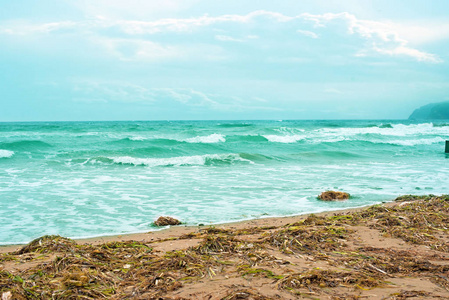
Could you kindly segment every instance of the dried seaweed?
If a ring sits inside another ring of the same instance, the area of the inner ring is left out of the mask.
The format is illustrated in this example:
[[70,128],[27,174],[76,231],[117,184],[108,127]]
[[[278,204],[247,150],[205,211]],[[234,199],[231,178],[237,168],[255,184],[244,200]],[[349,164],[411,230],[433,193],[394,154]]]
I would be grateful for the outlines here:
[[369,288],[377,287],[384,284],[380,279],[368,276],[362,272],[354,271],[336,271],[316,269],[299,274],[292,274],[285,277],[277,283],[279,287],[285,289],[293,289],[317,287],[321,288],[330,287],[346,286]]
[[439,197],[431,195],[427,196],[418,196],[408,195],[399,197],[395,201],[400,203],[393,207],[373,206],[353,215],[352,224],[365,223],[371,222],[370,227],[380,230],[386,235],[401,239],[409,243],[425,245],[440,251],[449,252],[449,246],[447,242],[435,236],[449,231],[446,225],[449,221],[449,195],[444,195]]
[[331,225],[327,226],[319,225],[311,226],[306,223],[300,224],[297,223],[284,229],[275,232],[265,237],[265,241],[287,253],[299,252],[299,251],[311,254],[321,250],[333,251],[345,245],[344,240],[347,236],[348,230],[343,227]]
[[56,235],[46,235],[32,241],[24,247],[14,253],[15,254],[21,254],[33,252],[38,252],[43,253],[54,252],[56,251],[61,252],[72,251],[76,246],[76,242],[70,239]]
[[[1,255],[0,260],[3,264],[19,264],[24,261],[35,261],[28,269],[13,273],[0,269],[0,294],[11,292],[13,299],[97,299],[101,298],[116,299],[130,298],[137,299],[172,299],[167,296],[184,286],[222,274],[229,274],[249,280],[272,280],[281,291],[313,297],[325,293],[332,299],[358,299],[357,293],[339,294],[333,291],[338,287],[362,290],[386,286],[390,277],[413,276],[427,278],[442,288],[449,291],[449,266],[445,263],[433,263],[449,260],[445,252],[449,251],[447,241],[449,214],[449,196],[430,196],[404,196],[396,199],[396,206],[373,206],[357,212],[342,214],[337,213],[329,217],[311,215],[301,221],[278,228],[271,226],[239,229],[210,227],[175,239],[201,239],[199,245],[184,250],[154,253],[150,243],[134,241],[105,243],[100,245],[78,245],[75,241],[58,236],[45,236],[35,240],[18,251]],[[417,252],[409,250],[367,247],[349,248],[348,243],[352,237],[351,225],[364,225],[409,243],[428,246],[441,252]],[[289,261],[289,257],[301,257],[306,260],[326,259],[332,268],[299,270]],[[229,288],[224,299],[269,299],[253,289]],[[421,291],[402,291],[391,295],[389,299],[404,299],[414,297],[431,297],[429,293]],[[278,252],[282,259],[273,255],[273,250]]]
[[268,300],[272,299],[261,294],[256,291],[249,289],[239,289],[231,292],[223,298],[221,299],[224,300],[236,300],[240,299],[257,300]]
[[399,291],[401,292],[391,294],[388,298],[385,298],[385,300],[404,300],[409,298],[422,297],[428,297],[432,296],[432,294],[428,292],[422,291],[416,291],[412,290],[414,291]]

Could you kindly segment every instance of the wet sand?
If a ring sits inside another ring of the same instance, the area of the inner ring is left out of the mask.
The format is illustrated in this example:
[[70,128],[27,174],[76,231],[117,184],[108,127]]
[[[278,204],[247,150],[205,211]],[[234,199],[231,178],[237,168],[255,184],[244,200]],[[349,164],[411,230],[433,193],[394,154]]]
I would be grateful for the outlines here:
[[[307,218],[310,214],[302,214],[302,215],[282,217],[272,217],[249,220],[227,223],[216,225],[194,226],[187,226],[183,225],[175,226],[168,226],[160,230],[150,231],[143,233],[135,233],[95,237],[89,238],[73,239],[80,244],[87,244],[98,245],[104,243],[116,241],[120,241],[124,242],[129,241],[155,242],[167,239],[176,238],[182,235],[191,233],[200,232],[206,228],[214,227],[218,228],[241,229],[250,227],[273,226],[279,227],[288,224],[298,222]],[[313,214],[319,216],[330,216],[336,214],[346,214],[363,210],[366,207],[358,207],[360,208],[343,209],[341,210],[324,212]],[[17,244],[13,245],[0,245],[0,253],[12,252],[21,248],[26,244]],[[381,204],[386,207],[394,205],[393,202]]]
[[[294,217],[269,218],[212,226],[193,227],[179,226],[154,232],[78,240],[48,239],[24,248],[17,246],[0,247],[0,271],[10,277],[0,276],[0,292],[27,298],[29,288],[41,298],[47,298],[54,293],[62,298],[73,296],[91,298],[105,297],[113,299],[131,298],[136,299],[449,299],[449,234],[445,224],[449,217],[449,197],[406,197],[378,206]],[[22,278],[22,282],[11,280],[16,276]],[[34,274],[38,271],[45,274],[37,278]]]

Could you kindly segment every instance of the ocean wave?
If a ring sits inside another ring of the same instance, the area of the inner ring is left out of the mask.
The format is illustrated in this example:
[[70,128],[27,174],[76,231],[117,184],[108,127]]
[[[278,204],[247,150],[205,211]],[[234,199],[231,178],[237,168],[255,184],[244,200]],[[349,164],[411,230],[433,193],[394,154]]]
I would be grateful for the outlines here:
[[325,128],[319,129],[315,132],[319,135],[328,136],[347,136],[362,135],[373,134],[387,136],[407,136],[414,135],[418,136],[423,135],[429,135],[444,134],[449,135],[449,132],[447,128],[443,127],[434,126],[433,123],[423,123],[419,124],[413,124],[409,125],[399,124],[382,124],[378,126],[372,127],[363,127],[359,128],[355,127],[331,128]]
[[173,145],[179,143],[200,143],[209,144],[213,143],[226,142],[225,135],[219,134],[214,133],[209,135],[203,136],[197,136],[189,138],[169,137],[153,137],[149,138],[140,136],[134,136],[123,138],[119,140],[113,141],[113,143],[147,142],[152,144]]
[[188,143],[213,143],[226,142],[225,136],[221,134],[214,134],[216,133],[206,136],[195,136],[197,137],[189,138],[181,141],[184,141]]
[[225,123],[221,124],[218,124],[217,126],[225,128],[232,128],[245,127],[249,127],[253,126],[253,124],[247,123]]
[[305,129],[299,128],[284,127],[280,127],[278,128],[274,128],[273,130],[281,133],[294,134],[305,132]]
[[203,155],[186,156],[163,158],[140,158],[128,156],[110,157],[96,157],[82,162],[82,164],[90,163],[91,164],[101,163],[106,164],[132,165],[137,166],[158,167],[185,166],[204,166],[226,164],[243,163],[254,164],[254,162],[237,154],[207,154]]
[[0,146],[3,148],[13,149],[15,150],[17,149],[30,151],[31,150],[41,148],[45,148],[52,147],[52,145],[38,140],[20,140],[22,141],[10,142],[6,142],[0,143]]
[[351,158],[359,158],[364,156],[354,152],[348,151],[344,151],[326,150],[320,151],[316,150],[318,151],[307,151],[295,154],[295,156],[301,157],[302,158],[311,159],[330,158],[342,159],[346,158],[350,159]]
[[449,123],[440,123],[438,124],[434,124],[434,127],[449,127]]
[[0,158],[10,158],[15,154],[14,151],[0,149]]
[[287,135],[283,136],[279,135],[263,135],[267,140],[271,142],[282,143],[295,143],[301,140],[304,140],[305,138],[304,136],[298,135]]
[[240,153],[239,156],[244,159],[248,160],[252,162],[262,162],[272,160],[283,161],[285,160],[278,157],[265,155],[261,154],[251,153]]
[[426,145],[428,145],[445,142],[445,139],[444,139],[440,137],[436,137],[434,138],[423,139],[405,140],[385,141],[379,141],[379,143],[383,143],[396,145],[407,146]]
[[145,137],[137,136],[133,136],[126,139],[129,139],[127,140],[136,141],[143,141],[147,139]]
[[266,142],[269,140],[263,136],[255,134],[256,135],[234,135],[228,136],[226,137],[226,141],[233,142]]
[[307,139],[305,142],[308,144],[331,144],[333,145],[338,144],[341,148],[354,147],[358,148],[369,147],[367,148],[384,145],[399,146],[409,146],[426,145],[430,145],[440,143],[442,143],[446,140],[440,137],[430,138],[402,139],[388,139],[382,140],[378,138],[364,137],[363,138],[357,137],[340,137],[336,136],[331,138],[313,139]]
[[132,137],[128,137],[124,138],[117,140],[112,141],[112,143],[122,143],[124,144],[135,141],[143,141],[146,139],[140,139]]

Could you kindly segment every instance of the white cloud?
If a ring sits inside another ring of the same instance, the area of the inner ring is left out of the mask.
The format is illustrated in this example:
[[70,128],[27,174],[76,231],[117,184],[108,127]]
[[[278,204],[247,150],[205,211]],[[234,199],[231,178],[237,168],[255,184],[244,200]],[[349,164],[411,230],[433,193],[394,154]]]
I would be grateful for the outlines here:
[[66,21],[45,23],[39,24],[34,24],[26,22],[21,22],[17,21],[15,22],[7,22],[2,25],[0,22],[0,34],[13,35],[20,35],[45,34],[49,34],[57,32],[66,29],[75,29],[79,30],[86,25],[84,22]]
[[165,46],[151,41],[138,39],[112,38],[96,38],[92,41],[98,44],[106,49],[111,55],[115,56],[124,61],[159,61],[165,59],[171,59],[183,56],[183,50],[172,46]]
[[315,33],[311,31],[305,30],[297,30],[297,33],[301,34],[305,36],[310,37],[315,39],[318,38],[318,35]]
[[209,26],[216,24],[231,23],[238,23],[245,24],[258,21],[257,19],[263,18],[282,23],[289,22],[296,19],[298,17],[290,17],[279,13],[260,10],[249,13],[246,15],[233,15],[231,14],[218,16],[214,17],[205,15],[200,17],[192,18],[169,18],[152,21],[138,21],[120,20],[112,21],[110,25],[114,25],[118,26],[128,34],[142,35],[143,34],[153,34],[163,32],[190,32],[198,28]]
[[229,36],[223,35],[216,35],[215,38],[216,40],[228,42],[241,42],[244,40],[234,38]]
[[407,56],[423,62],[439,63],[443,61],[436,55],[428,53],[412,48],[408,46],[409,41],[400,36],[397,30],[398,27],[391,22],[383,22],[357,19],[354,15],[345,12],[345,13],[334,14],[330,13],[321,15],[303,14],[304,18],[314,23],[318,27],[324,27],[333,21],[338,21],[338,20],[346,22],[349,34],[357,34],[368,41],[370,48],[362,50],[355,55],[360,56],[369,56],[369,50],[381,54],[394,56]]
[[139,102],[149,102],[155,101],[153,93],[149,89],[135,84],[125,83],[110,83],[91,81],[86,82],[84,81],[74,82],[72,89],[73,95],[74,93],[73,101],[78,102],[124,102],[128,103]]
[[415,21],[411,23],[406,22],[401,24],[397,23],[390,23],[391,29],[395,31],[399,36],[406,40],[411,44],[417,46],[435,42],[442,40],[449,40],[449,22],[436,22],[426,20],[428,21]]
[[248,99],[227,95],[207,93],[189,88],[161,88],[149,87],[123,82],[104,82],[92,80],[80,80],[73,82],[72,90],[73,94],[72,100],[75,102],[94,103],[120,102],[123,103],[138,103],[150,105],[158,105],[158,103],[165,103],[168,101],[174,101],[189,107],[211,109],[217,111],[249,111],[280,110],[279,108],[259,105],[259,103],[269,103],[264,98],[252,97]]
[[405,45],[403,46],[398,46],[391,49],[380,48],[374,47],[374,50],[382,54],[385,54],[393,56],[408,56],[413,58],[419,61],[437,63],[439,63],[444,62],[438,56],[424,52],[420,51],[419,50],[407,47]]
[[[70,21],[46,23],[42,24],[17,23],[0,24],[0,33],[11,35],[31,35],[59,33],[63,35],[66,30],[79,32],[82,37],[88,37],[92,42],[102,44],[108,52],[122,60],[156,61],[160,59],[185,57],[200,52],[205,59],[214,60],[222,60],[228,55],[212,40],[229,42],[256,41],[266,38],[273,39],[265,41],[263,45],[280,44],[276,39],[278,35],[264,36],[268,28],[274,28],[284,35],[290,34],[290,39],[294,39],[293,30],[297,33],[314,39],[318,38],[318,33],[310,30],[307,24],[313,25],[324,39],[326,33],[334,34],[335,27],[345,26],[348,36],[357,36],[365,41],[354,54],[359,57],[381,55],[403,57],[408,57],[421,62],[439,63],[443,61],[436,54],[428,53],[413,47],[407,38],[413,37],[410,33],[413,28],[421,37],[430,31],[423,27],[414,26],[407,30],[407,26],[386,21],[362,20],[349,13],[329,13],[318,15],[305,13],[295,16],[289,16],[279,13],[260,10],[244,15],[231,14],[218,16],[204,16],[193,18],[166,18],[153,21],[128,20],[100,17],[93,20],[87,20],[78,22]],[[177,38],[169,39],[171,43],[152,40],[168,34],[182,34],[197,35],[195,39],[190,39],[188,43],[176,44]],[[449,26],[443,27],[438,34],[433,34],[432,40],[448,38]],[[149,9],[159,3],[157,0],[143,3],[144,9]],[[110,1],[95,0],[92,5],[103,6]],[[168,1],[167,7],[180,5],[179,1]],[[124,2],[113,0],[110,5],[120,7]],[[246,31],[246,38],[236,38],[232,36]],[[339,43],[346,44],[342,36]],[[296,59],[302,62],[303,56]],[[415,42],[423,39],[422,37],[414,40]],[[202,39],[202,42],[194,42]],[[219,35],[215,34],[219,30]],[[212,38],[205,41],[208,37]]]

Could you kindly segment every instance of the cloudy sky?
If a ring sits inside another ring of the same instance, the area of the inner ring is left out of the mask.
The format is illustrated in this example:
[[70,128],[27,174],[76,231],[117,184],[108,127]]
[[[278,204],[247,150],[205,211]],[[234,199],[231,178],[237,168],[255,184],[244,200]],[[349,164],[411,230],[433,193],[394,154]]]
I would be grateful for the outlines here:
[[405,119],[415,108],[429,102],[449,101],[449,1],[445,0],[269,0],[253,1],[231,0],[13,0],[0,0],[0,121],[104,120],[229,119]]

